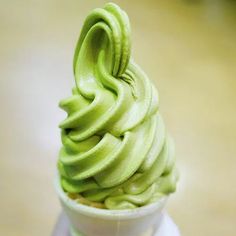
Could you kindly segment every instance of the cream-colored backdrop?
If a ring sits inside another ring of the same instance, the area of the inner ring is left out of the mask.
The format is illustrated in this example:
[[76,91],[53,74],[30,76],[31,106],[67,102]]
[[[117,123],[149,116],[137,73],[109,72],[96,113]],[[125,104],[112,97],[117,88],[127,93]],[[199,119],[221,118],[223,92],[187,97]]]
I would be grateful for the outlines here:
[[[133,55],[136,60],[154,82],[159,90],[161,101],[161,109],[168,128],[176,140],[177,158],[181,176],[177,193],[171,197],[168,207],[171,214],[185,236],[209,236],[236,235],[236,71],[236,2],[231,0],[194,1],[186,0],[144,0],[115,1],[128,12],[132,23]],[[90,1],[72,0],[62,1],[50,0],[38,1],[0,0],[0,156],[0,235],[9,236],[39,236],[50,235],[60,209],[58,201],[53,189],[53,179],[58,150],[60,146],[58,123],[63,119],[65,114],[57,108],[58,101],[69,94],[73,84],[72,63],[73,50],[84,18],[91,8],[102,6],[106,1]]]

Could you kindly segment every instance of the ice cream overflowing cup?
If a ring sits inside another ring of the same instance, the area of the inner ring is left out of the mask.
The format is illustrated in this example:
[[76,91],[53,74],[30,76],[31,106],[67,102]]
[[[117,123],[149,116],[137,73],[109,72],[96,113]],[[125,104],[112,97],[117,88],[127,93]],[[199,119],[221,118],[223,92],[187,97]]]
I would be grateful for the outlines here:
[[56,186],[63,207],[71,222],[71,232],[75,235],[81,233],[87,236],[103,236],[110,235],[135,236],[152,234],[161,222],[162,216],[162,210],[169,195],[175,191],[178,178],[178,173],[175,163],[175,152],[174,143],[167,131],[159,109],[159,98],[158,93],[154,85],[143,71],[134,61],[131,56],[131,33],[128,15],[120,7],[112,3],[108,3],[102,8],[94,9],[86,18],[75,49],[73,69],[74,67],[75,86],[70,97],[62,100],[58,105],[67,112],[67,117],[60,123],[62,146],[60,150],[57,166],[59,175]]
[[113,235],[118,236],[129,236],[133,235],[138,236],[150,236],[154,234],[158,229],[162,221],[163,215],[163,211],[165,204],[167,200],[167,197],[164,197],[158,201],[145,206],[133,209],[121,210],[114,210],[100,209],[80,204],[68,197],[61,187],[60,182],[58,177],[55,182],[55,187],[64,211],[69,219],[70,223],[71,235],[74,236],[96,236],[109,236]]

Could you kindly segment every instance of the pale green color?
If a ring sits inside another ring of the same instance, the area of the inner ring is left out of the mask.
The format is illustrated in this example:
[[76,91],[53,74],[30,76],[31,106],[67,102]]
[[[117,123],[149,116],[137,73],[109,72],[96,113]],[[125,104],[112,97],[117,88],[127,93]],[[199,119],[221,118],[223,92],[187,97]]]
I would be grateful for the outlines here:
[[158,93],[143,71],[138,67],[130,57],[130,29],[129,20],[125,12],[116,5],[108,2],[105,7],[93,10],[86,19],[77,44],[74,57],[74,71],[76,86],[72,92],[72,96],[60,102],[60,107],[68,113],[68,117],[60,124],[63,147],[60,150],[58,166],[61,177],[61,183],[64,190],[70,193],[79,193],[90,201],[103,202],[108,209],[123,209],[139,207],[157,200],[161,197],[175,191],[178,175],[175,167],[173,142],[166,133],[163,121],[158,110]]

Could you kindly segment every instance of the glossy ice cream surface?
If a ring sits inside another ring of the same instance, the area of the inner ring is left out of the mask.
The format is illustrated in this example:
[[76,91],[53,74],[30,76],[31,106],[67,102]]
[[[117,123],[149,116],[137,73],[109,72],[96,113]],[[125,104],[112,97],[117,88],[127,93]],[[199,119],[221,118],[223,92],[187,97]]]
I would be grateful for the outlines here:
[[62,141],[63,145],[60,151],[58,165],[62,186],[65,191],[74,196],[78,196],[77,200],[83,199],[85,203],[97,203],[108,209],[127,209],[139,207],[158,200],[165,195],[175,191],[178,175],[175,165],[175,155],[173,142],[167,133],[161,116],[158,109],[158,93],[151,82],[140,68],[134,62],[130,56],[131,45],[129,20],[125,12],[116,5],[108,2],[105,7],[93,10],[86,19],[77,44],[74,57],[74,72],[76,85],[72,92],[72,96],[60,102],[60,107],[66,111],[69,116],[60,124]]

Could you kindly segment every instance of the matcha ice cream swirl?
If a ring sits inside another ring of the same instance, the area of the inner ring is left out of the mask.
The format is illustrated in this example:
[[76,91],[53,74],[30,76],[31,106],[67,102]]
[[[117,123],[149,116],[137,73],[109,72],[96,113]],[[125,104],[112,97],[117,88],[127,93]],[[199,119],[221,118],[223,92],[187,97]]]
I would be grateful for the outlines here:
[[134,62],[130,57],[131,44],[130,39],[130,29],[129,20],[125,12],[116,5],[108,2],[104,8],[99,8],[92,11],[85,20],[74,54],[74,73],[76,85],[72,92],[72,96],[61,101],[59,106],[67,112],[68,116],[60,125],[63,145],[59,154],[58,167],[61,179],[61,184],[64,191],[70,194],[77,194],[89,202],[100,203],[107,209],[127,209],[139,207],[153,202],[175,190],[178,175],[175,167],[173,142],[166,132],[164,124],[158,109],[158,94],[153,85],[144,73]]

